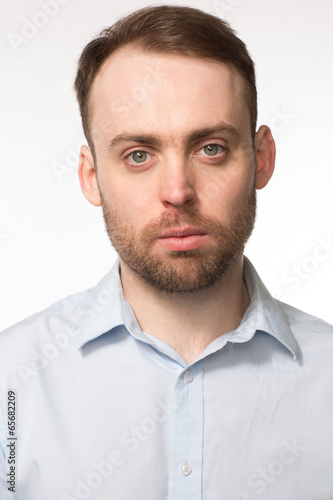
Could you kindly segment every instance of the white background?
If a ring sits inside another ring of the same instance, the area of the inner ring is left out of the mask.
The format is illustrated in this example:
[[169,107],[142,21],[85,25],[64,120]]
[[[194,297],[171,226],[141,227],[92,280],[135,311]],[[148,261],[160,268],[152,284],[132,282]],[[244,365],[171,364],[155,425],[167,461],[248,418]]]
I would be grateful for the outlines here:
[[[148,1],[130,0],[114,3],[109,0],[63,0],[52,15],[46,15],[39,0],[17,0],[13,2],[0,0],[1,14],[0,52],[1,62],[0,253],[0,330],[47,306],[62,297],[94,285],[110,268],[116,256],[105,233],[100,210],[89,205],[80,191],[77,174],[77,157],[79,146],[84,140],[73,88],[77,60],[85,44],[103,28],[112,24],[121,16],[135,9],[154,4]],[[270,184],[258,194],[258,215],[256,227],[246,252],[273,295],[295,306],[333,323],[331,284],[333,269],[332,186],[333,176],[333,76],[332,59],[333,37],[333,2],[329,0],[224,0],[217,1],[170,2],[171,4],[198,7],[228,20],[246,44],[256,64],[259,99],[259,124],[271,125],[277,144],[277,158],[276,169]],[[39,26],[15,46],[13,35],[27,35],[27,20]]]

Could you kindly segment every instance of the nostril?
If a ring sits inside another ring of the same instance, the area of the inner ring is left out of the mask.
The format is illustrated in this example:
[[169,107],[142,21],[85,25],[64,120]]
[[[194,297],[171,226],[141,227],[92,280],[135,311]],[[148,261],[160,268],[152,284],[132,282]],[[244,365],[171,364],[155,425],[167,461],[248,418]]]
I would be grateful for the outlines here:
[[195,199],[195,194],[194,189],[190,188],[181,190],[174,187],[168,190],[164,190],[162,197],[162,202],[176,206],[182,206],[185,204],[193,203]]

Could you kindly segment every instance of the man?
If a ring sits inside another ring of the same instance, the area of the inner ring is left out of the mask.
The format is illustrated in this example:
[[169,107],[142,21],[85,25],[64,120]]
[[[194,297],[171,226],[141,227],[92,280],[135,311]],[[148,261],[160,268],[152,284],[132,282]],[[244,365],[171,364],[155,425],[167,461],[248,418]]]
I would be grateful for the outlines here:
[[93,205],[102,206],[106,229],[120,258],[108,275],[93,289],[64,299],[4,332],[0,336],[1,368],[1,498],[44,500],[103,499],[247,500],[252,499],[329,500],[333,498],[332,381],[333,327],[272,298],[243,252],[253,228],[256,208],[256,190],[265,187],[274,170],[275,146],[269,127],[262,126],[256,131],[256,93],[253,63],[244,45],[225,22],[193,8],[160,6],[141,10],[121,20],[87,45],[81,56],[75,86],[88,145],[81,148],[79,174],[83,193]]

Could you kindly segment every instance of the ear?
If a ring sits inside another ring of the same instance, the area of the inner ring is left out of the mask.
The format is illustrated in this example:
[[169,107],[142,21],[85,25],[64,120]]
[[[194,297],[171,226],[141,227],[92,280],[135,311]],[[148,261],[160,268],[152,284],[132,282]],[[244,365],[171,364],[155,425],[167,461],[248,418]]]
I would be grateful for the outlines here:
[[80,150],[79,165],[78,171],[81,188],[83,193],[87,200],[95,206],[101,206],[101,199],[97,179],[97,174],[93,157],[91,150],[87,146],[83,145]]
[[271,131],[268,126],[262,125],[258,130],[255,137],[255,150],[257,162],[256,175],[256,188],[261,189],[266,186],[270,179],[273,173],[275,165],[276,150],[275,146],[275,142],[272,135]]

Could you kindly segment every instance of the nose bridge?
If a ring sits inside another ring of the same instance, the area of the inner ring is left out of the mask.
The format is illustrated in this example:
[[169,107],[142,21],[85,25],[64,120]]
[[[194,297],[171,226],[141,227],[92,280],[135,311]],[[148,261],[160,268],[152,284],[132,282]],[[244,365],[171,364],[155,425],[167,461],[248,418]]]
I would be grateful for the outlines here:
[[186,203],[193,203],[195,199],[194,173],[192,167],[190,159],[185,156],[184,152],[180,151],[173,151],[165,157],[162,168],[160,191],[161,199],[162,203],[171,204],[176,206],[180,206]]

